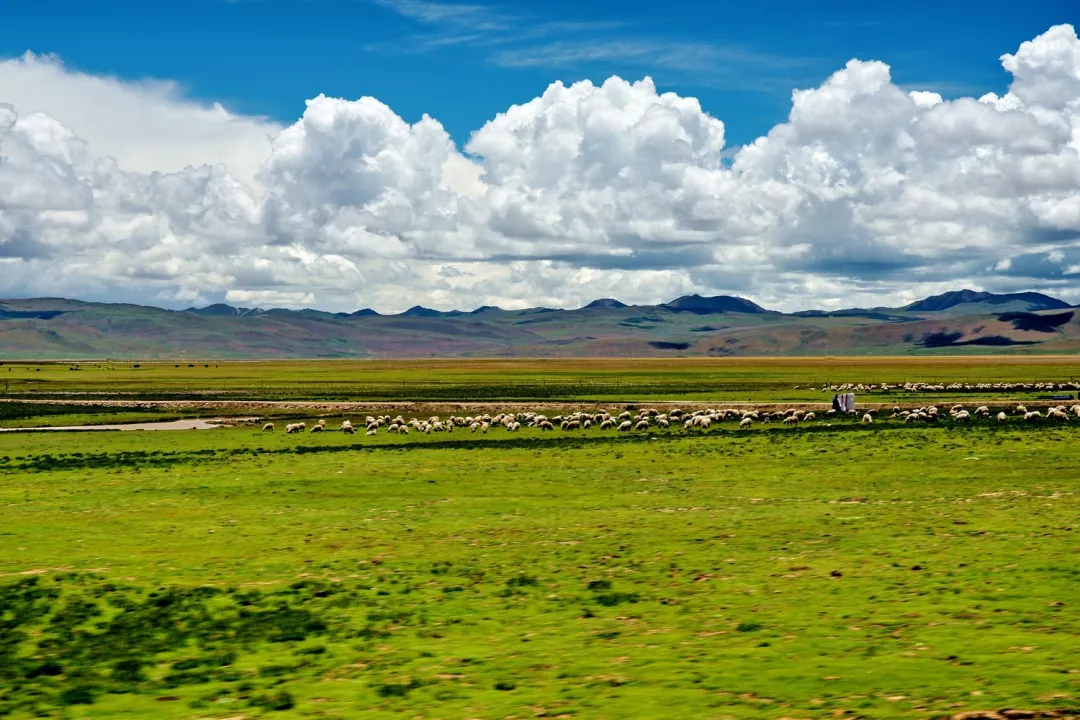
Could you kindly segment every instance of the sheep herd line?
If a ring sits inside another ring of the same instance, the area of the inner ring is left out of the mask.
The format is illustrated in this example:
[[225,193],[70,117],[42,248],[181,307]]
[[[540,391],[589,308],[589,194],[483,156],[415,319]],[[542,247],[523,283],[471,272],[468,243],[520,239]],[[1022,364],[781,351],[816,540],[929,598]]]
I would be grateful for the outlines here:
[[900,391],[910,393],[923,393],[946,392],[950,393],[969,392],[1003,393],[1074,391],[1080,390],[1080,382],[1070,381],[1066,382],[1046,382],[1024,383],[1015,382],[967,383],[956,382],[951,383],[911,382],[893,384],[889,383],[870,384],[860,383],[824,384],[821,388],[822,392],[844,393],[849,392],[859,393]]
[[[687,412],[677,409],[664,413],[654,409],[645,409],[634,412],[628,410],[616,415],[603,411],[595,413],[581,411],[549,417],[536,412],[486,414],[475,416],[455,416],[406,419],[400,415],[366,416],[364,424],[365,435],[374,437],[381,430],[388,434],[407,435],[412,432],[426,434],[461,431],[485,434],[495,429],[516,433],[523,428],[570,432],[592,428],[621,432],[638,432],[670,429],[681,425],[684,430],[705,430],[718,423],[735,422],[740,429],[749,429],[755,424],[780,423],[791,426],[819,421],[819,413],[792,408],[783,411],[724,409],[709,409]],[[1042,420],[1068,421],[1071,416],[1080,418],[1080,404],[1067,408],[1063,405],[1047,408],[1046,413],[1019,405],[995,412],[986,404],[970,410],[958,404],[946,411],[933,405],[912,409],[893,408],[887,418],[905,423],[968,422],[978,418],[1004,422],[1012,415],[1030,423]],[[844,413],[831,409],[820,413],[820,421],[858,417],[863,424],[872,424],[884,412],[878,409],[869,409],[862,413]],[[328,432],[326,419],[320,419],[309,428],[306,422],[289,423],[284,427],[287,434]],[[345,434],[355,434],[358,428],[345,419],[337,430]],[[275,423],[269,422],[263,426],[263,432],[275,432]]]

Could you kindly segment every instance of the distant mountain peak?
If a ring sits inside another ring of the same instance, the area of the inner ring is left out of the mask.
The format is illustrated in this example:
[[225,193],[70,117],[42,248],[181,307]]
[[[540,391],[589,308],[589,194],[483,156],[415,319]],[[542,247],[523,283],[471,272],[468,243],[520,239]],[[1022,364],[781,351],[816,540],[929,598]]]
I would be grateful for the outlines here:
[[912,312],[937,312],[947,310],[958,305],[982,303],[993,305],[1001,305],[1013,302],[1027,303],[1027,311],[1068,309],[1072,306],[1059,299],[1037,292],[1027,292],[998,294],[968,289],[956,290],[929,297],[906,306],[904,310]]
[[697,294],[683,296],[660,306],[676,312],[691,312],[697,314],[706,314],[732,312],[737,313],[762,314],[775,312],[766,309],[747,299],[735,296],[720,296],[704,297]]
[[458,310],[444,311],[440,311],[422,306],[416,305],[401,313],[402,316],[411,317],[437,318],[444,317],[454,317],[462,315],[467,313]]
[[216,303],[201,308],[189,307],[184,312],[204,317],[237,317],[262,314],[264,312],[259,308],[239,308],[223,303]]
[[593,301],[582,307],[582,309],[621,309],[629,307],[628,305],[614,298],[601,298]]

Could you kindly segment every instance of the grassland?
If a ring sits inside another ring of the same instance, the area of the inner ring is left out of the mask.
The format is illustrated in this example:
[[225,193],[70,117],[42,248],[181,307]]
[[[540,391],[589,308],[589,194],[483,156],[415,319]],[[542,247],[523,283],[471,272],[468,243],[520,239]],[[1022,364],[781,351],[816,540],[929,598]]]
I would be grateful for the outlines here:
[[[142,718],[565,717],[590,718],[930,718],[975,708],[1077,708],[1080,679],[1078,432],[1073,426],[1010,423],[912,427],[888,423],[738,431],[726,424],[702,434],[576,435],[507,434],[432,436],[269,435],[247,428],[194,432],[0,435],[0,712],[16,717]],[[953,371],[1058,375],[1072,366],[971,366]],[[388,375],[424,372],[421,368],[380,366]],[[347,383],[347,374],[334,366],[322,380]],[[768,370],[747,365],[738,370],[754,381]],[[939,378],[949,365],[912,369]],[[486,367],[485,382],[507,372]],[[783,383],[798,382],[781,366]]]
[[[0,396],[18,398],[177,399],[223,401],[250,400],[376,401],[550,401],[559,400],[621,402],[671,400],[730,401],[822,401],[821,386],[826,383],[983,382],[1060,382],[1080,377],[1080,355],[1023,357],[843,358],[751,358],[512,360],[293,361],[158,363],[82,363],[76,372],[66,363],[7,363],[0,367]],[[917,400],[921,397],[891,393],[890,398]],[[933,399],[954,397],[934,394]]]

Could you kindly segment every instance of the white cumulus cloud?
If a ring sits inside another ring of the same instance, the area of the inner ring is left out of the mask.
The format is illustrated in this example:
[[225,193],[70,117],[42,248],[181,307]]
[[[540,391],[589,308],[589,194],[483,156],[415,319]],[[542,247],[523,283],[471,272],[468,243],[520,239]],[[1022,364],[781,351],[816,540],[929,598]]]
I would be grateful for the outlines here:
[[249,304],[398,311],[415,304],[468,309],[481,305],[574,307],[602,295],[637,303],[665,300],[686,292],[738,293],[779,309],[896,303],[961,285],[996,290],[1038,288],[1080,301],[1068,278],[1080,264],[1080,41],[1071,25],[1053,27],[1000,59],[1014,80],[1001,94],[949,99],[932,92],[900,89],[883,62],[852,60],[818,87],[794,90],[788,119],[745,147],[726,149],[723,121],[708,114],[696,99],[658,90],[650,79],[553,84],[531,102],[509,108],[478,129],[460,149],[432,116],[410,124],[377,99],[313,98],[299,120],[285,127],[189,101],[170,83],[132,83],[70,71],[57,58],[29,55],[0,64],[0,293],[155,301],[173,305],[219,300]]

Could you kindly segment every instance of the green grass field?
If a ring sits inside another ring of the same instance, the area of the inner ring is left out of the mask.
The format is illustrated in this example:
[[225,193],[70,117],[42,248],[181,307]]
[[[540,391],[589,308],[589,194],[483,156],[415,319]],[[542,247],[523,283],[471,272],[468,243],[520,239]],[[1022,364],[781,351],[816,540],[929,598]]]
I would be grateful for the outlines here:
[[1080,356],[1025,357],[845,358],[747,358],[643,359],[621,358],[556,360],[291,361],[287,362],[81,363],[77,372],[64,363],[6,363],[0,367],[0,396],[19,398],[125,398],[219,400],[521,401],[590,400],[621,402],[658,400],[821,401],[823,383],[986,382],[1061,382],[1080,377]]
[[250,428],[190,432],[0,434],[0,715],[78,718],[349,718],[387,715],[411,718],[932,718],[972,709],[1011,707],[1077,709],[1080,690],[1080,485],[1080,428],[1010,422],[910,427],[891,422],[739,431],[730,423],[695,434],[505,433],[394,437],[264,434]]

